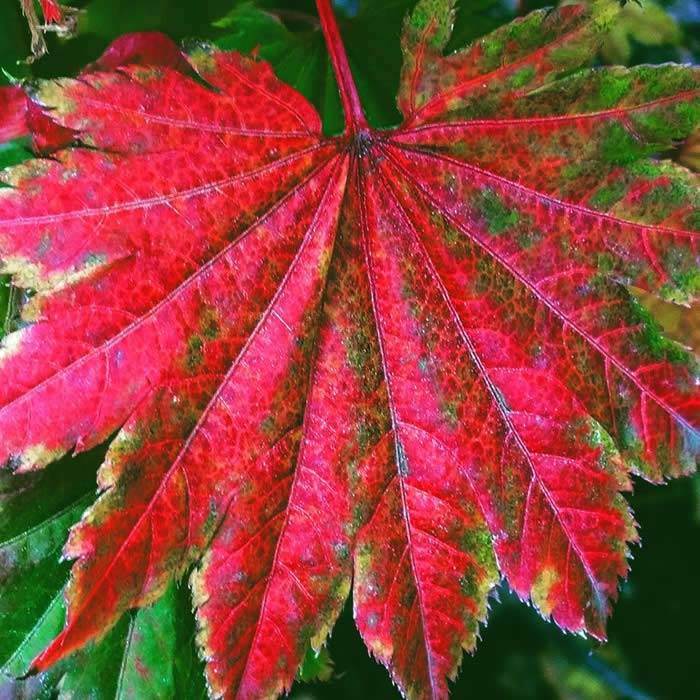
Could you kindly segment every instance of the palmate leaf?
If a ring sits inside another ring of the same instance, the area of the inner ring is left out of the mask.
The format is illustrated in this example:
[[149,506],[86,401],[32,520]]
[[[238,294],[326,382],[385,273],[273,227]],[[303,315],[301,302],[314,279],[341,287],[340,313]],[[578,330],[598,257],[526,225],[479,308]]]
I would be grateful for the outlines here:
[[19,473],[40,469],[71,449],[86,451],[116,432],[98,475],[100,494],[71,532],[63,553],[72,563],[65,628],[32,663],[41,672],[106,634],[133,607],[147,612],[194,565],[191,584],[210,694],[214,697],[272,697],[290,687],[308,646],[321,647],[352,587],[356,623],[368,647],[408,697],[444,697],[465,649],[473,649],[498,577],[565,629],[601,637],[636,530],[624,497],[633,473],[658,482],[696,468],[699,414],[696,359],[660,334],[627,286],[685,304],[697,297],[700,212],[697,175],[658,157],[688,135],[700,120],[700,70],[686,66],[586,69],[619,5],[606,1],[533,13],[446,57],[454,2],[421,0],[403,26],[404,61],[398,103],[405,120],[397,130],[373,131],[366,122],[328,1],[318,0],[319,13],[338,81],[348,128],[341,136],[326,138],[315,110],[259,60],[203,46],[187,55],[187,67],[133,65],[40,84],[33,98],[75,141],[73,146],[7,170],[0,196],[0,249],[4,271],[35,294],[22,310],[22,328],[5,338],[0,361],[0,460]]

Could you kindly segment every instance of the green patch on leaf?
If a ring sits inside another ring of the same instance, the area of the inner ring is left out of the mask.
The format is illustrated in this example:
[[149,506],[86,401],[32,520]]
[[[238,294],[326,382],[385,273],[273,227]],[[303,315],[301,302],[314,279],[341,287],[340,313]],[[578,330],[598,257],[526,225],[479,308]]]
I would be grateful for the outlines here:
[[644,306],[634,297],[630,295],[630,303],[632,308],[633,318],[635,322],[642,325],[643,329],[639,336],[638,342],[643,350],[656,360],[665,360],[669,362],[688,364],[691,360],[690,354],[678,344],[664,337],[661,327]]
[[606,71],[601,73],[601,78],[598,87],[598,99],[599,108],[610,108],[619,104],[623,97],[628,94],[633,84],[633,77],[627,72],[622,72],[618,74],[611,71]]
[[497,236],[518,223],[520,219],[520,214],[517,209],[508,207],[503,201],[496,191],[490,188],[485,188],[480,194],[475,204],[476,208],[484,219],[490,233]]
[[601,150],[604,161],[614,165],[624,165],[632,162],[639,157],[639,146],[633,135],[621,124],[617,122],[613,122],[607,126],[602,141],[602,146]]
[[186,365],[189,370],[193,371],[202,363],[204,343],[202,339],[199,335],[193,335],[188,340],[187,344]]
[[519,69],[512,74],[509,80],[509,83],[512,88],[517,89],[522,88],[533,80],[536,74],[534,67],[530,66],[526,66],[520,69]]
[[597,189],[591,197],[589,201],[590,206],[599,211],[607,211],[624,196],[627,190],[626,184],[621,181],[617,181],[609,185],[606,185]]

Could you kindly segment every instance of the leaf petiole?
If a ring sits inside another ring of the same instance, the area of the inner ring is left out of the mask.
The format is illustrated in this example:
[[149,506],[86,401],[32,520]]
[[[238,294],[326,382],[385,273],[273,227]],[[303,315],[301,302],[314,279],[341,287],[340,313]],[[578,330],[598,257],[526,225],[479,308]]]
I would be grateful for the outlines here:
[[343,42],[331,4],[331,0],[316,0],[317,7],[322,29],[333,66],[344,111],[346,125],[345,134],[353,136],[368,128],[368,124],[362,107],[356,85],[351,70]]

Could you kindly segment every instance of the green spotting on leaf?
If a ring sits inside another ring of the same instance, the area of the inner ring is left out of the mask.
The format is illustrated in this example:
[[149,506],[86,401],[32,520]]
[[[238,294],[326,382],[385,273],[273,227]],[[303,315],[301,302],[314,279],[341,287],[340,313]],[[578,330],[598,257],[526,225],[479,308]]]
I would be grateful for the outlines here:
[[520,219],[520,215],[517,209],[511,208],[504,204],[497,192],[490,188],[485,188],[481,193],[475,204],[486,224],[490,233],[497,236],[518,223]]

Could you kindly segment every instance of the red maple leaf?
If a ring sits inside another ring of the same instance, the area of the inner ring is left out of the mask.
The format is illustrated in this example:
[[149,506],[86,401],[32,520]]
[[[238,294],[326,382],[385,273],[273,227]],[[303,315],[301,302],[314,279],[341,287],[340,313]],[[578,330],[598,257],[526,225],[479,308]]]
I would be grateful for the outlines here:
[[601,637],[636,530],[624,498],[632,472],[658,482],[696,467],[700,405],[695,358],[661,336],[627,291],[627,284],[685,303],[698,293],[698,178],[672,163],[651,158],[691,132],[700,115],[700,71],[688,66],[576,69],[591,59],[618,3],[601,2],[528,15],[451,56],[442,56],[452,25],[453,0],[421,0],[405,24],[399,104],[405,121],[397,130],[374,131],[365,119],[329,1],[317,0],[348,124],[342,136],[324,138],[316,111],[262,62],[233,53],[199,49],[187,57],[188,67],[134,65],[43,84],[35,99],[83,144],[9,170],[0,197],[0,254],[16,285],[36,291],[23,311],[24,328],[4,339],[0,363],[0,460],[21,471],[40,468],[71,449],[86,450],[118,431],[99,473],[100,496],[71,533],[64,555],[74,560],[65,630],[34,662],[42,670],[106,631],[128,609],[153,603],[171,580],[197,565],[190,579],[211,696],[262,698],[288,690],[308,644],[322,646],[352,586],[355,618],[366,644],[408,697],[444,697],[465,649],[473,649],[491,590],[500,578],[564,628]]

